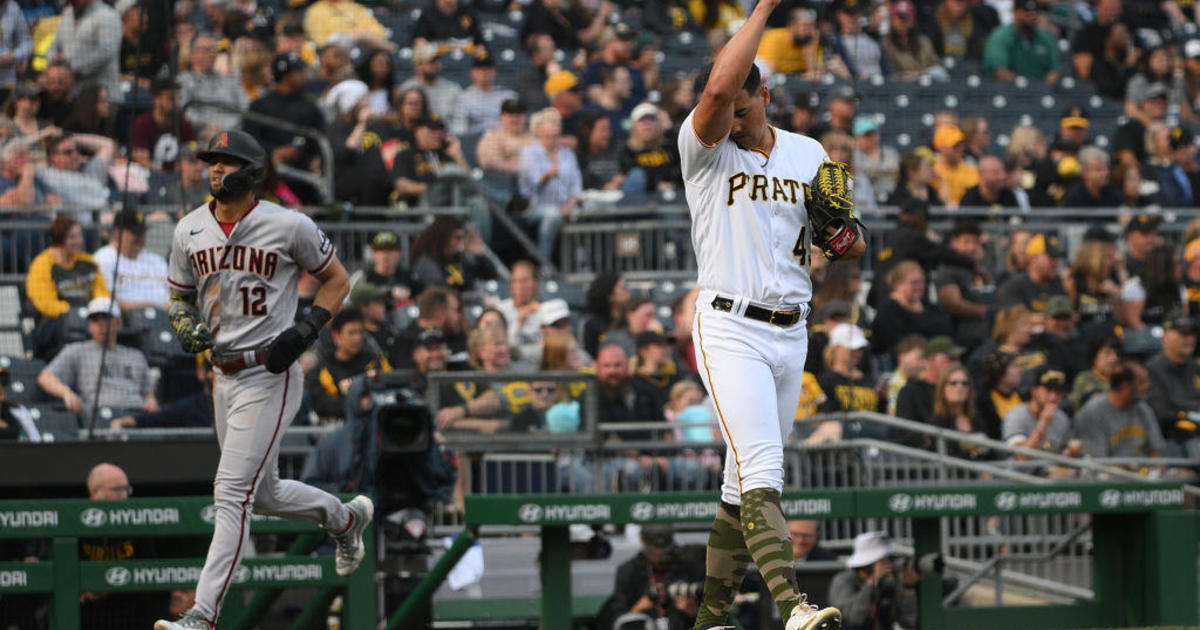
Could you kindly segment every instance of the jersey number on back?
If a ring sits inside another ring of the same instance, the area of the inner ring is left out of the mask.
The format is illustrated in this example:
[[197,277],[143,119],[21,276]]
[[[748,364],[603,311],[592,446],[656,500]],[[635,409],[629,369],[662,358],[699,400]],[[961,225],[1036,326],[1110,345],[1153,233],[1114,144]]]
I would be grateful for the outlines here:
[[266,299],[267,291],[265,287],[261,286],[253,287],[240,287],[239,290],[243,299],[243,316],[263,316],[267,315]]
[[802,266],[807,266],[808,248],[805,243],[806,227],[802,227],[795,245],[792,252],[798,259],[799,264]]

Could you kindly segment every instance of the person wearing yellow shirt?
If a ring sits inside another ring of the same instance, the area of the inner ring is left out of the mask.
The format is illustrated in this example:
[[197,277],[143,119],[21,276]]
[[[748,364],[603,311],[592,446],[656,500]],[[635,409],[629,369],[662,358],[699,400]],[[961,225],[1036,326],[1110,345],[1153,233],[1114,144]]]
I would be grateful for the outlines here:
[[396,45],[387,39],[386,29],[372,14],[369,9],[351,0],[318,0],[306,10],[303,23],[305,34],[319,47],[325,46],[331,37],[346,37],[358,46],[395,51]]
[[92,298],[111,296],[98,265],[91,255],[82,251],[84,242],[82,230],[77,221],[68,215],[58,215],[51,224],[48,232],[52,244],[33,259],[26,277],[26,295],[41,316],[35,336],[35,351],[37,356],[52,357],[62,345],[62,327],[57,320],[72,307],[85,307]]
[[765,63],[773,73],[794,74],[803,74],[810,78],[818,78],[824,69],[823,56],[824,52],[819,41],[815,11],[804,8],[797,8],[790,11],[787,26],[767,30],[761,39],[756,56]]
[[966,142],[965,135],[957,125],[945,124],[935,130],[933,146],[937,155],[934,165],[935,178],[933,184],[948,207],[957,207],[968,188],[978,185],[979,177],[977,168],[963,161]]

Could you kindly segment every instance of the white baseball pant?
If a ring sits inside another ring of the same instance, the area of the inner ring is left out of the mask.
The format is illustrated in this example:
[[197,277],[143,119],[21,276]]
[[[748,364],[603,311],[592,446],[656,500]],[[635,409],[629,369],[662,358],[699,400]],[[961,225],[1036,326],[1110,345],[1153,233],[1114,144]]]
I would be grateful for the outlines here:
[[315,522],[331,532],[342,531],[349,523],[349,512],[340,500],[331,494],[297,481],[279,479],[277,462],[282,435],[298,411],[301,402],[303,377],[299,364],[295,363],[283,374],[271,374],[262,366],[251,367],[231,375],[217,374],[214,389],[214,419],[221,453],[214,484],[215,530],[197,588],[194,609],[215,625],[223,601],[234,578],[236,569],[248,547],[251,513]]
[[[725,460],[721,501],[740,506],[742,493],[759,487],[782,491],[784,476],[784,445],[791,433],[802,390],[803,372],[808,346],[808,333],[805,321],[786,328],[747,318],[742,315],[750,302],[744,298],[720,292],[721,297],[734,298],[731,312],[718,311],[711,305],[718,291],[699,291],[693,326],[693,340],[696,347],[699,373],[713,401],[720,429],[728,448]],[[772,306],[758,304],[764,308],[794,310],[801,306]]]

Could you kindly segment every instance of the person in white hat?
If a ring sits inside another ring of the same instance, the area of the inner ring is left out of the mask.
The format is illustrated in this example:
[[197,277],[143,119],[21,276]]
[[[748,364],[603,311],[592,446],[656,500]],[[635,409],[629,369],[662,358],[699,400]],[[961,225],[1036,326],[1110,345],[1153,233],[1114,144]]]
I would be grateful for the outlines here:
[[842,630],[890,630],[896,624],[904,628],[916,628],[917,606],[914,587],[920,577],[909,567],[902,577],[898,575],[892,559],[896,554],[892,547],[887,533],[883,531],[863,532],[855,537],[852,555],[846,559],[847,569],[835,575],[830,585],[829,603],[842,611]]
[[[38,384],[49,394],[60,399],[69,411],[76,413],[89,411],[98,396],[100,406],[120,410],[133,410],[156,411],[158,407],[145,356],[139,349],[116,345],[117,334],[121,327],[121,312],[110,297],[92,298],[87,307],[88,329],[91,339],[69,344],[56,356],[38,376]],[[105,375],[98,394],[96,390],[102,355]]]
[[621,154],[620,162],[625,178],[621,189],[628,195],[652,194],[678,190],[682,182],[678,152],[664,141],[663,128],[660,118],[660,111],[653,103],[643,102],[634,108],[629,119],[630,131],[629,138]]
[[818,375],[818,382],[827,399],[818,409],[824,413],[844,411],[876,411],[879,407],[879,397],[870,381],[859,367],[869,344],[861,328],[849,322],[844,322],[835,326],[829,333],[829,341],[823,352],[825,371]]

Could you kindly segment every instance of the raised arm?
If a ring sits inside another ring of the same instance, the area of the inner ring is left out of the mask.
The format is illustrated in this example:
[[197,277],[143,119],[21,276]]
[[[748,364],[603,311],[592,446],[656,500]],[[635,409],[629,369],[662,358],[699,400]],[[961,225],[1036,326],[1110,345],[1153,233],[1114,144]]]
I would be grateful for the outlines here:
[[749,18],[725,46],[716,58],[703,92],[699,97],[693,120],[693,128],[701,142],[710,145],[720,142],[730,131],[734,117],[733,104],[736,95],[747,79],[769,16],[781,0],[760,0]]

